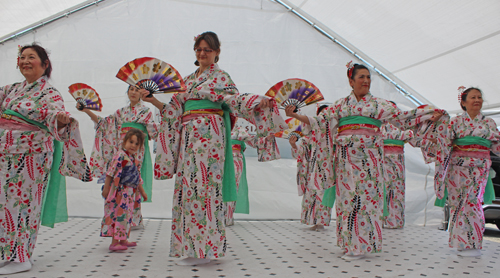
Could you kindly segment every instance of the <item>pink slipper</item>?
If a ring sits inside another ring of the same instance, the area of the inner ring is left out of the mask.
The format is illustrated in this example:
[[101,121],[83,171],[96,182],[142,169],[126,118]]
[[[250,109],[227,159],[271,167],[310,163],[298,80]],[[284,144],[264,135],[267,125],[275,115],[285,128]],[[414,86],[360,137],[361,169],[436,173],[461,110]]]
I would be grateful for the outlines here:
[[109,246],[109,250],[114,251],[120,251],[129,249],[126,247],[128,246],[118,244],[117,242],[116,244],[112,244]]
[[135,242],[128,242],[128,241],[124,243],[122,242],[121,244],[127,247],[133,247],[137,246],[137,243]]

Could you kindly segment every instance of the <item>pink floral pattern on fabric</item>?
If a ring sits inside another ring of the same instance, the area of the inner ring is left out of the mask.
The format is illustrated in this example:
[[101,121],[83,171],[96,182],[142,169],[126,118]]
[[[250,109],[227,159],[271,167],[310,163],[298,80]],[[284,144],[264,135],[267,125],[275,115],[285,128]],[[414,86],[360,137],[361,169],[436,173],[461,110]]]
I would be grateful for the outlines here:
[[[107,175],[113,177],[112,185],[107,199],[106,199],[104,211],[105,213],[101,225],[101,237],[112,237],[117,240],[127,240],[129,230],[132,225],[132,221],[136,192],[138,192],[137,187],[142,184],[142,180],[140,177],[140,161],[133,156],[129,155],[121,149],[113,158],[108,168]],[[139,182],[135,187],[125,186],[120,183],[127,168],[133,164],[135,164],[136,173],[127,173],[130,175],[134,175],[139,177]]]
[[[98,122],[95,126],[96,132],[96,136],[90,160],[90,164],[93,176],[99,178],[103,176],[107,171],[114,156],[121,148],[125,134],[122,130],[122,124],[131,122],[142,124],[146,127],[148,134],[150,140],[156,140],[158,133],[158,129],[153,117],[152,113],[148,107],[139,102],[132,108],[128,105],[119,109],[113,114],[104,118],[100,117]],[[141,203],[141,197],[138,190],[134,196],[135,200],[133,222],[133,226],[137,226],[141,224],[142,220]],[[144,157],[144,147],[137,152],[137,158],[141,167]]]

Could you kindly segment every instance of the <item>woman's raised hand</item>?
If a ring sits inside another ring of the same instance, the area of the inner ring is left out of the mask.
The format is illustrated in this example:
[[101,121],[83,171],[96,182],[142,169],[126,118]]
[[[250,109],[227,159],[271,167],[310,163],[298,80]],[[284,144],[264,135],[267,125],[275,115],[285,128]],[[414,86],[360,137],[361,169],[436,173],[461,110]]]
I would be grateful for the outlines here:
[[289,105],[285,108],[286,116],[296,118],[295,116],[297,115],[296,112],[293,112],[296,110],[296,106],[292,105]]
[[263,109],[267,108],[271,106],[269,98],[265,97],[264,97],[260,103],[254,108],[257,109]]
[[142,88],[140,90],[139,88],[139,93],[141,97],[142,100],[146,102],[150,102],[150,103],[154,100],[152,99],[156,99],[153,95],[149,96],[150,94],[151,93],[147,90]]
[[429,119],[433,122],[437,122],[444,114],[444,110],[439,109],[435,109],[433,113],[433,115],[431,119]]
[[65,125],[70,123],[70,118],[68,114],[64,112],[61,112],[57,114],[57,119],[59,123],[60,121],[60,123]]
[[293,135],[291,136],[290,136],[289,140],[290,146],[291,144],[292,148],[296,149],[297,148],[296,143],[298,140],[297,136]]

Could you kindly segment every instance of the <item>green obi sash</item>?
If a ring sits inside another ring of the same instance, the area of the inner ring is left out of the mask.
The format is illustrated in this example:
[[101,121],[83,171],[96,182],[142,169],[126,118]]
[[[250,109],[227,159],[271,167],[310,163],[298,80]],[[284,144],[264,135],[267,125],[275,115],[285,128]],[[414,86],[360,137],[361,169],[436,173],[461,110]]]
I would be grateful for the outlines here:
[[[53,161],[52,163],[46,190],[43,198],[41,216],[41,225],[53,228],[55,223],[68,222],[66,190],[66,185],[65,178],[59,173],[58,168],[61,163],[63,143],[54,139],[54,146]],[[9,115],[15,116],[31,124],[36,126],[45,131],[49,131],[48,127],[41,123],[29,119],[15,111],[6,109],[3,113]]]
[[472,136],[467,136],[453,140],[453,144],[458,145],[480,145],[489,148],[491,147],[491,141],[480,137]]
[[[331,208],[333,208],[334,203],[336,199],[336,185],[333,186],[325,190],[323,196],[322,205]],[[334,180],[336,180],[335,169],[335,162],[333,165],[333,170],[332,168],[334,175],[335,175]],[[333,151],[335,154],[336,149],[336,145],[334,145],[334,149]]]
[[379,120],[368,117],[360,116],[350,116],[346,117],[339,118],[339,122],[338,126],[340,127],[345,125],[356,124],[369,124],[374,125],[380,128],[382,124],[383,123]]
[[[489,148],[491,147],[491,141],[480,137],[472,136],[466,136],[464,137],[453,140],[453,145],[480,145]],[[488,177],[483,198],[484,204],[492,204],[492,202],[495,198],[495,194],[493,185],[492,180],[492,174],[490,173]],[[448,192],[445,187],[444,197],[441,199],[436,198],[434,205],[440,207],[444,207],[446,200],[448,196]]]
[[246,147],[245,143],[243,141],[231,139],[232,145],[241,145],[241,151],[243,163],[243,167],[241,176],[239,184],[239,188],[237,191],[237,199],[235,207],[235,213],[240,213],[249,214],[249,205],[248,188],[246,172],[246,160],[244,154]]
[[225,154],[224,169],[222,183],[222,193],[224,202],[237,201],[237,194],[235,178],[234,163],[232,152],[231,137],[231,131],[230,110],[229,106],[225,103],[216,103],[209,100],[188,100],[184,105],[184,112],[201,109],[219,109],[223,110],[224,114],[223,115],[225,127]]
[[141,168],[141,177],[143,181],[143,187],[149,199],[145,202],[152,202],[152,194],[153,172],[152,160],[149,145],[149,138],[147,130],[144,124],[133,122],[127,122],[122,124],[121,128],[125,128],[129,127],[134,128],[141,130],[145,134],[144,147],[144,156]]
[[395,145],[399,146],[404,147],[404,141],[402,140],[389,139],[385,139],[384,141],[383,139],[384,145]]

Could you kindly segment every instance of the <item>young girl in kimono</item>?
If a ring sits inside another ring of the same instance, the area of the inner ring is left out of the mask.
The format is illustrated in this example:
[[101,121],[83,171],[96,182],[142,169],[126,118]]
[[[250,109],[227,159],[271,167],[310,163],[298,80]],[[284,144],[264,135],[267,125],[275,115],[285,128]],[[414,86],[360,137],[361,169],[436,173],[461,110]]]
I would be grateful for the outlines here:
[[[289,142],[292,148],[292,155],[297,161],[297,180],[299,188],[299,195],[303,196],[302,205],[301,224],[312,225],[311,230],[319,230],[324,228],[324,226],[329,226],[331,219],[332,208],[322,204],[325,191],[322,185],[323,181],[318,174],[322,171],[321,167],[316,159],[316,154],[319,150],[318,145],[312,145],[309,136],[302,136],[298,142],[298,136],[293,135],[289,137]],[[328,105],[321,105],[316,112],[318,116]]]
[[[96,133],[96,137],[91,155],[90,164],[92,173],[95,177],[100,178],[100,183],[104,182],[105,175],[113,157],[121,148],[123,137],[130,128],[137,128],[143,131],[146,136],[144,143],[144,147],[139,150],[136,156],[139,162],[141,170],[141,174],[144,184],[143,186],[151,202],[152,196],[152,185],[153,173],[151,157],[149,147],[149,140],[155,140],[157,136],[157,126],[154,121],[152,113],[149,108],[142,103],[140,94],[137,87],[129,86],[127,93],[130,104],[117,110],[114,114],[104,117],[97,116],[90,109],[79,109],[87,114],[95,124]],[[135,197],[134,212],[132,227],[137,228],[142,227],[141,196],[137,193]]]
[[433,157],[436,163],[435,185],[436,197],[440,199],[447,198],[450,207],[449,238],[449,247],[458,249],[458,256],[480,256],[482,247],[483,235],[485,228],[484,212],[482,206],[484,199],[485,188],[487,184],[491,164],[490,151],[500,156],[500,134],[494,120],[481,114],[483,101],[482,92],[477,88],[472,88],[459,87],[459,101],[464,113],[452,118],[444,116],[442,121],[436,125],[433,134],[438,137],[428,140],[436,144],[421,143],[430,147],[423,153],[428,157]]
[[[105,211],[105,215],[102,222],[101,237],[112,237],[112,242],[108,249],[114,251],[125,250],[129,247],[137,246],[136,242],[128,242],[132,221],[135,198],[135,193],[139,192],[143,199],[147,201],[147,195],[142,185],[143,182],[140,173],[140,165],[139,161],[136,157],[137,152],[142,148],[145,137],[142,131],[132,128],[126,133],[121,146],[123,148],[116,153],[111,162],[108,169],[102,195],[106,200]],[[106,209],[111,206],[112,210]]]
[[286,124],[280,115],[275,101],[261,95],[239,94],[237,89],[230,76],[217,65],[221,51],[218,36],[212,32],[206,32],[195,37],[194,50],[198,70],[184,78],[188,90],[184,93],[173,94],[170,103],[162,103],[153,96],[149,98],[147,90],[142,90],[143,100],[150,102],[160,110],[162,116],[155,165],[155,179],[166,179],[176,176],[173,200],[170,256],[184,258],[177,264],[192,265],[207,263],[212,259],[224,257],[227,249],[226,231],[224,221],[224,202],[236,201],[236,190],[234,174],[234,166],[231,143],[231,130],[230,115],[243,118],[255,125],[257,136],[264,137],[284,129]]
[[[386,100],[374,97],[370,94],[371,76],[369,70],[362,65],[348,63],[347,75],[352,91],[350,95],[337,101],[317,117],[310,117],[294,113],[295,106],[291,105],[285,108],[287,116],[295,118],[305,123],[305,133],[310,127],[312,144],[317,144],[321,151],[316,158],[322,160],[323,178],[327,181],[323,184],[330,188],[336,183],[337,245],[343,249],[345,260],[354,260],[362,258],[368,253],[378,253],[382,251],[382,231],[384,198],[383,161],[383,142],[380,129],[383,122],[390,122],[396,126],[407,129],[414,128],[420,123],[432,118],[434,110],[427,106],[409,111],[402,111]],[[332,158],[336,153],[335,166]]]

